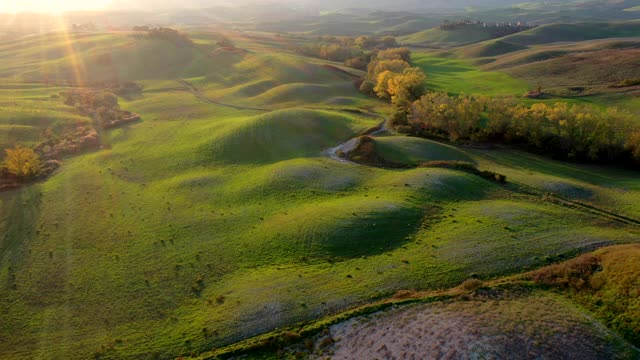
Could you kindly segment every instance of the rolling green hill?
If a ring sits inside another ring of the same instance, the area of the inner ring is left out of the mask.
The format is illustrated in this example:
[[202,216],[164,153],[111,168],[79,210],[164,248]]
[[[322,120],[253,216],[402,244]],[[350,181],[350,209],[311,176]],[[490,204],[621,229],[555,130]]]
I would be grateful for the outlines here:
[[557,42],[573,42],[598,39],[611,38],[640,37],[640,21],[634,19],[633,21],[611,22],[581,22],[569,24],[552,24],[540,26],[530,30],[505,37],[501,40],[509,43],[523,45],[527,46],[545,44]]
[[[199,32],[196,47],[178,47],[164,41],[134,37],[126,31],[103,34],[47,34],[0,43],[0,78],[13,81],[0,87],[0,126],[8,126],[7,139],[31,145],[43,131],[91,121],[50,94],[65,87],[119,79],[140,82],[142,94],[119,99],[121,107],[141,115],[141,121],[101,132],[101,149],[64,158],[62,167],[49,178],[0,195],[0,359],[49,358],[80,359],[93,358],[165,359],[194,355],[301,321],[312,320],[407,289],[432,290],[453,287],[472,276],[486,278],[519,273],[605,245],[640,241],[638,229],[621,217],[639,218],[640,184],[636,172],[562,163],[506,149],[468,149],[394,135],[373,136],[382,155],[410,166],[428,160],[466,160],[507,175],[510,183],[505,186],[467,172],[436,168],[385,169],[340,161],[327,156],[327,150],[375,127],[391,111],[387,103],[359,94],[350,77],[335,69],[332,63],[290,54],[278,45],[229,32],[240,51],[223,50],[214,45],[220,34]],[[503,95],[522,91],[527,85],[502,73],[483,71],[467,61],[421,54],[413,60],[430,75],[431,86],[447,91]],[[554,192],[572,203],[553,203],[543,194]],[[595,210],[577,200],[593,201]]]
[[471,25],[449,30],[444,30],[438,27],[433,28],[397,38],[399,42],[404,45],[418,46],[439,47],[444,47],[457,46],[481,41],[491,39],[492,37],[489,31],[480,25]]
[[[603,106],[619,106],[634,112],[640,111],[636,101],[638,90],[637,86],[618,87],[617,84],[629,79],[634,79],[638,76],[636,70],[640,64],[640,45],[639,38],[629,38],[625,39],[606,39],[583,41],[570,43],[538,45],[492,57],[472,60],[484,72],[499,72],[524,82],[531,90],[541,86],[551,97],[569,98],[573,101],[592,103]],[[463,54],[470,55],[477,49],[462,50]]]
[[[27,146],[36,146],[42,139],[42,133],[46,128],[52,133],[60,135],[66,131],[71,130],[82,124],[90,124],[90,120],[80,115],[72,108],[64,105],[59,97],[59,92],[66,89],[59,87],[42,87],[38,84],[26,84],[6,83],[0,86],[0,149],[8,148],[18,143]],[[0,158],[4,158],[4,153],[1,153]]]
[[461,54],[467,57],[486,57],[502,55],[516,51],[523,50],[535,45],[540,45],[563,42],[578,42],[598,39],[640,37],[640,21],[632,20],[633,21],[610,22],[582,22],[567,24],[552,24],[540,26],[535,28],[498,39],[490,40],[470,46],[461,50]]
[[487,71],[475,65],[469,60],[456,58],[448,54],[425,52],[414,52],[412,55],[412,62],[423,70],[427,74],[427,88],[438,91],[445,91],[457,94],[461,93],[470,94],[497,95],[520,95],[528,90],[527,84],[523,81],[515,78],[503,72],[497,71]]
[[[240,354],[267,359],[318,356],[332,356],[365,358],[401,354],[418,357],[437,349],[446,349],[449,354],[459,357],[466,357],[479,351],[497,357],[511,356],[516,353],[544,357],[574,356],[587,359],[632,359],[640,356],[640,350],[628,342],[637,343],[637,296],[625,290],[635,282],[640,274],[637,264],[640,247],[635,244],[605,247],[570,260],[561,262],[519,275],[487,281],[468,279],[459,286],[447,290],[429,291],[402,290],[389,297],[314,321],[270,332],[225,348],[203,354],[198,359],[205,359]],[[617,333],[600,325],[602,320],[618,328]],[[366,337],[366,346],[361,343]]]

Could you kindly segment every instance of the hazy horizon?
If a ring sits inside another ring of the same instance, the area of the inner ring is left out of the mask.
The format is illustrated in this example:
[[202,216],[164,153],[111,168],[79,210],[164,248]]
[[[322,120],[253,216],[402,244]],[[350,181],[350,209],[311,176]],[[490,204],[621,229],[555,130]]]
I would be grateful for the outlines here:
[[[26,0],[14,3],[0,5],[0,13],[19,13],[23,12],[38,13],[57,13],[79,11],[89,11],[146,10],[150,11],[159,10],[195,9],[220,6],[239,7],[251,5],[264,5],[268,4],[305,9],[334,10],[366,7],[372,9],[396,9],[403,11],[416,9],[484,7],[512,5],[524,2],[517,0],[432,0],[428,1],[412,0],[391,1],[387,0],[351,0],[347,1],[331,0],[324,1],[312,0],[243,0],[239,1],[217,0],[136,0],[132,1],[122,0],[97,0],[89,2],[78,0]],[[572,2],[567,0],[556,0],[550,2]]]

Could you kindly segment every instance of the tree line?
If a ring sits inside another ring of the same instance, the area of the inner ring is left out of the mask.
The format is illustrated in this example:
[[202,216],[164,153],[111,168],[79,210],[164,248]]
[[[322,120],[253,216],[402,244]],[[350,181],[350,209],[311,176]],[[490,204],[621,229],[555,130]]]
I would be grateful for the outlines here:
[[610,162],[640,161],[640,127],[631,113],[612,107],[600,109],[594,106],[559,102],[554,104],[536,103],[530,106],[520,103],[514,98],[493,98],[482,96],[450,96],[444,93],[430,92],[412,103],[405,118],[396,117],[393,125],[401,132],[424,137],[435,137],[442,138],[455,142],[465,141],[502,143],[522,146],[529,150],[567,160]]
[[149,39],[158,39],[168,41],[178,46],[193,46],[193,42],[188,35],[181,33],[174,29],[163,27],[157,27],[155,28],[147,26],[134,26],[133,31],[145,33],[145,37]]
[[441,29],[447,31],[454,30],[470,26],[481,26],[488,31],[491,37],[501,37],[528,30],[536,27],[535,25],[531,25],[521,22],[504,22],[488,23],[481,21],[474,21],[470,19],[461,19],[463,20],[452,21],[446,20],[438,27]]
[[441,138],[454,142],[466,141],[503,143],[523,147],[527,150],[566,160],[599,162],[640,163],[640,125],[631,113],[614,107],[603,109],[594,106],[559,102],[554,104],[536,103],[528,106],[514,97],[494,98],[484,96],[450,95],[440,92],[425,92],[426,75],[418,68],[411,65],[411,51],[406,48],[392,48],[376,52],[367,66],[367,74],[358,86],[362,92],[390,101],[395,108],[389,124],[400,132],[416,136]]

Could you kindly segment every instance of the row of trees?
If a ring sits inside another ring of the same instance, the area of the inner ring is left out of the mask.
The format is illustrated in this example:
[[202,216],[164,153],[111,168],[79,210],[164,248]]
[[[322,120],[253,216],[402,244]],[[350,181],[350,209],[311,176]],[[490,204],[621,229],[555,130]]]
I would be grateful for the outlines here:
[[330,43],[322,43],[316,44],[308,45],[297,48],[297,52],[303,55],[331,61],[344,62],[350,59],[361,57],[364,53],[362,50],[356,47],[346,46],[340,44]]
[[378,51],[373,59],[367,66],[367,73],[366,77],[360,86],[360,90],[365,93],[375,95],[383,99],[387,99],[398,109],[403,111],[409,107],[413,101],[417,100],[424,93],[426,76],[420,68],[411,66],[410,62],[411,54],[407,48],[395,48]]
[[445,93],[433,92],[425,93],[426,75],[417,67],[411,67],[411,52],[405,48],[392,48],[376,52],[367,66],[367,74],[360,85],[361,91],[390,101],[396,107],[390,125],[401,132],[424,137],[439,137],[455,142],[461,141],[490,142],[513,144],[558,158],[583,161],[622,162],[632,161],[640,162],[640,127],[631,113],[613,107],[603,110],[594,106],[563,103],[526,105],[514,98],[492,98],[484,96],[450,96]]
[[550,105],[539,103],[528,106],[518,102],[512,98],[492,98],[481,96],[449,96],[444,93],[430,92],[411,104],[406,119],[395,117],[395,125],[399,131],[419,136],[446,138],[451,141],[487,141],[521,145],[535,151],[548,154],[557,158],[592,161],[624,161],[632,159],[640,162],[640,129],[630,113],[613,108],[602,110],[593,106],[562,103]]
[[393,36],[387,36],[379,37],[362,35],[357,37],[343,36],[322,36],[317,38],[318,42],[323,43],[337,44],[346,47],[354,47],[363,50],[382,49],[398,47],[398,44],[396,40]]
[[488,23],[480,21],[474,21],[470,19],[462,19],[464,20],[452,21],[446,20],[440,25],[440,29],[449,31],[471,26],[480,26],[487,30],[491,35],[493,37],[502,37],[534,28],[536,25],[531,25],[521,22]]

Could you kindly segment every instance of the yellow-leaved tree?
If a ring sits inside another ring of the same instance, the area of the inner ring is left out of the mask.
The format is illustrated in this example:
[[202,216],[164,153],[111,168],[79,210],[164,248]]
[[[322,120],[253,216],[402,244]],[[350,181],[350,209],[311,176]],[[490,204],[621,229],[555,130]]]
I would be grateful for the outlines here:
[[5,150],[6,156],[3,162],[3,167],[11,174],[19,178],[30,178],[35,176],[41,171],[41,162],[38,156],[32,149],[18,146],[14,148]]
[[410,68],[406,68],[400,73],[388,80],[387,91],[391,98],[392,104],[403,107],[409,107],[411,103],[420,98],[424,91],[424,86],[426,78],[425,74],[418,67],[414,67]]

